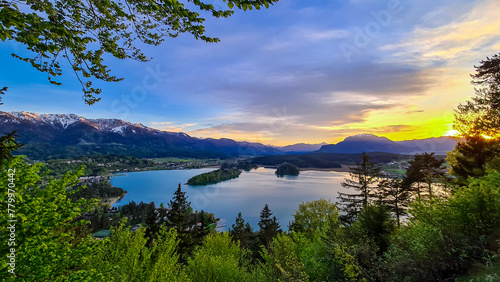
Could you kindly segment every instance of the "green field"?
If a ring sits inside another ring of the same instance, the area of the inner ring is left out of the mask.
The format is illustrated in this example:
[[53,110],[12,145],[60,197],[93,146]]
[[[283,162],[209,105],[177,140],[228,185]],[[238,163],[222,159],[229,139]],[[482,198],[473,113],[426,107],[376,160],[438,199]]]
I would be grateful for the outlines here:
[[178,163],[195,162],[199,162],[214,161],[216,160],[210,159],[205,159],[187,158],[168,157],[164,157],[166,158],[156,158],[152,160],[157,163],[168,162]]

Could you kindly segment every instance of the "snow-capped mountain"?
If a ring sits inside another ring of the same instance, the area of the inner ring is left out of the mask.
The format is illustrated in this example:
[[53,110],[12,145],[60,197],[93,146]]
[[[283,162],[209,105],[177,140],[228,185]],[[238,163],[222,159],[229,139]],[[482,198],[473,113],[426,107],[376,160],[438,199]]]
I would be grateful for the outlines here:
[[66,157],[84,154],[89,155],[95,153],[108,153],[130,155],[140,157],[178,156],[203,157],[221,157],[245,155],[263,155],[280,153],[277,149],[257,143],[239,142],[229,139],[213,139],[209,138],[203,139],[193,137],[181,132],[167,132],[117,119],[89,119],[73,114],[42,114],[22,112],[0,112],[0,133],[5,133],[16,129],[20,142],[27,144],[21,148],[19,152],[37,159],[43,159],[49,157]]

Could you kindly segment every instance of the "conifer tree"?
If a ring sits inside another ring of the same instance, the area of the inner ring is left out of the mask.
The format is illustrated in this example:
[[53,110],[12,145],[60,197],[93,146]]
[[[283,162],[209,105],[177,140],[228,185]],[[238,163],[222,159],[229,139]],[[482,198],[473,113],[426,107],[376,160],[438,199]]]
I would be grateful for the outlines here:
[[209,223],[210,225],[209,215],[202,210],[200,212],[195,215],[196,221],[195,219],[196,226],[194,230],[195,232],[194,236],[196,241],[197,246],[198,245],[202,245],[203,242],[205,238],[210,232]]
[[277,221],[276,217],[274,215],[271,219],[272,213],[269,208],[267,203],[260,214],[260,220],[258,224],[260,228],[259,235],[259,240],[262,246],[268,247],[269,245],[277,234],[282,232],[280,225]]
[[405,185],[401,179],[387,179],[379,182],[379,196],[383,204],[390,208],[396,217],[396,221],[399,228],[400,226],[400,216],[406,214],[406,210],[408,206],[410,195],[410,189]]
[[370,162],[369,157],[366,153],[363,153],[362,158],[362,163],[358,163],[357,167],[351,167],[350,175],[351,179],[345,179],[345,182],[341,183],[342,187],[357,191],[354,193],[343,193],[339,192],[339,197],[340,209],[344,214],[339,218],[343,221],[349,224],[355,220],[362,209],[366,208],[372,198],[377,197],[377,183],[379,182],[380,174],[380,168],[374,163]]
[[171,227],[177,227],[178,232],[185,231],[189,227],[188,220],[188,207],[190,206],[190,202],[187,201],[187,197],[185,196],[185,192],[182,192],[181,187],[181,183],[176,190],[172,199],[169,204],[170,209],[167,215],[168,222]]
[[439,177],[443,177],[444,173],[442,165],[444,162],[444,160],[437,160],[434,155],[434,153],[423,153],[421,154],[415,154],[414,160],[410,161],[410,166],[406,172],[405,183],[406,187],[411,187],[413,183],[417,183],[416,192],[419,199],[421,198],[420,182],[425,182],[427,185],[429,198],[433,197],[432,183],[434,182],[434,178]]
[[243,247],[247,248],[251,248],[253,239],[253,231],[249,223],[245,224],[245,220],[242,217],[241,212],[239,212],[235,224],[232,224],[232,229],[231,227],[230,234],[234,241],[240,241],[240,246]]
[[169,227],[176,227],[180,241],[177,247],[177,250],[180,256],[181,261],[185,262],[190,253],[194,247],[193,237],[190,229],[191,225],[189,221],[189,216],[188,212],[190,207],[190,202],[188,202],[184,192],[182,192],[181,187],[181,183],[176,190],[172,199],[169,204],[170,209],[167,215],[167,218]]

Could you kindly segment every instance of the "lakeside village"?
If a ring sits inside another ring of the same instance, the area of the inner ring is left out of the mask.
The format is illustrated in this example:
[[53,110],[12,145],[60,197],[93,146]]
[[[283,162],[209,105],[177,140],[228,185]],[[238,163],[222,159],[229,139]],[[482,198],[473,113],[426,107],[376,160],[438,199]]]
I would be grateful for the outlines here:
[[[118,173],[155,170],[190,169],[212,167],[227,167],[230,162],[236,163],[244,161],[240,159],[228,160],[223,161],[215,159],[209,160],[168,158],[160,159],[141,159],[132,157],[112,156],[98,156],[96,157],[85,157],[73,160],[50,160],[45,163],[50,175],[59,175],[69,167],[73,170],[85,165],[84,176],[79,177],[80,182],[79,187],[85,185],[86,189],[81,189],[70,197],[76,200],[83,198],[88,199],[98,199],[99,203],[84,215],[84,219],[89,221],[94,238],[99,239],[105,238],[111,234],[110,227],[120,224],[123,218],[127,218],[127,225],[130,230],[135,231],[140,227],[150,225],[153,217],[156,223],[165,222],[170,209],[162,204],[157,208],[154,203],[137,203],[133,202],[114,208],[113,204],[123,198],[127,192],[121,188],[112,186],[110,180],[113,174]],[[217,229],[225,226],[217,224],[219,220],[214,214],[201,211],[193,211],[189,206],[190,224],[186,231],[192,231],[202,228]],[[403,175],[410,165],[409,160],[393,161],[387,163],[379,164],[387,177],[394,178]]]

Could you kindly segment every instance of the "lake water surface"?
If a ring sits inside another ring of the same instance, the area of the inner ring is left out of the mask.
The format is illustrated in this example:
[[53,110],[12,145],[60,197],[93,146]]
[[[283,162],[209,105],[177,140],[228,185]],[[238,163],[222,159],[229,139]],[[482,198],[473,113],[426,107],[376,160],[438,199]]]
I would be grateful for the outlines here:
[[128,191],[124,198],[117,202],[114,206],[124,205],[130,201],[141,202],[149,202],[154,201],[157,207],[161,203],[168,205],[179,183],[183,184],[182,188],[191,203],[193,209],[214,213],[216,217],[222,218],[220,223],[226,224],[226,229],[231,227],[237,215],[241,211],[244,219],[251,224],[255,231],[259,229],[257,224],[260,216],[260,212],[266,203],[281,224],[282,229],[288,229],[288,224],[292,221],[294,212],[301,201],[310,201],[325,198],[335,202],[339,191],[347,192],[340,184],[349,173],[341,172],[313,171],[301,171],[299,176],[291,176],[279,178],[274,174],[275,169],[259,168],[250,172],[243,172],[238,178],[211,185],[201,186],[194,186],[184,185],[190,177],[215,169],[203,169],[151,171],[117,174],[111,179],[111,183]]

